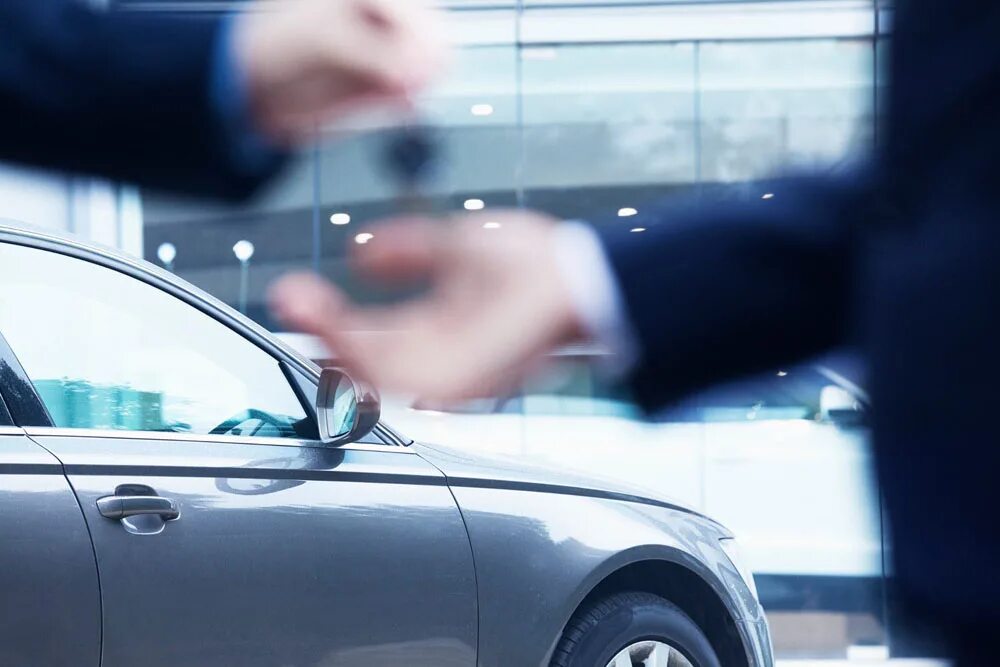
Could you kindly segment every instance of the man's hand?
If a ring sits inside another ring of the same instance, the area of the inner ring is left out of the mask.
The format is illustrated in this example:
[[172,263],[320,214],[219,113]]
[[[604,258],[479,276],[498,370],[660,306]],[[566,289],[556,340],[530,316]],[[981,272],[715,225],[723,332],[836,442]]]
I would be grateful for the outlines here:
[[350,112],[366,104],[386,102],[406,103],[410,95],[425,86],[443,66],[447,52],[438,14],[424,7],[421,0],[287,0],[272,7],[252,8],[236,18],[234,41],[235,57],[246,76],[253,116],[259,128],[276,143],[293,144],[313,135],[322,123]]
[[490,394],[510,388],[553,347],[576,340],[582,332],[555,260],[553,225],[547,217],[522,211],[493,212],[459,216],[446,223],[423,221],[385,223],[373,229],[374,239],[356,248],[354,261],[361,276],[382,282],[401,284],[418,279],[431,281],[431,292],[416,300],[389,307],[360,308],[349,302],[339,290],[314,275],[300,274],[285,277],[272,288],[270,302],[278,318],[291,328],[319,336],[343,364],[382,390],[437,401],[451,401]]

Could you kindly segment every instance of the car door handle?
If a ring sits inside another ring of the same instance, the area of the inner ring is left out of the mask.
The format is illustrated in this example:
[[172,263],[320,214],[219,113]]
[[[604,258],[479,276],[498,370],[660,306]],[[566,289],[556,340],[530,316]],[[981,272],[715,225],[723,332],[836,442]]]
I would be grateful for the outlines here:
[[172,500],[156,496],[139,495],[135,496],[120,496],[116,495],[99,498],[96,504],[101,515],[109,519],[118,520],[139,515],[158,515],[167,521],[178,519],[179,511]]

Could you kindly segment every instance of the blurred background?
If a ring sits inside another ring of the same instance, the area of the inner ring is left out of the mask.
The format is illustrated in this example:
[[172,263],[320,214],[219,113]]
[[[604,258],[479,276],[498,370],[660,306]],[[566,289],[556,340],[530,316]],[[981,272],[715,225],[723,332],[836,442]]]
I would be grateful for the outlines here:
[[[769,189],[765,177],[796,166],[831,170],[871,149],[878,141],[886,40],[891,39],[892,7],[876,0],[686,1],[455,0],[445,4],[459,53],[447,79],[419,102],[421,120],[432,127],[444,154],[424,193],[441,212],[528,205],[567,219],[609,219],[621,234],[642,234],[630,219],[650,201],[678,191],[762,206],[783,193]],[[939,654],[933,628],[916,627],[896,609],[887,558],[890,551],[868,444],[865,371],[849,350],[705,392],[652,419],[641,418],[627,396],[601,379],[601,350],[580,348],[554,354],[550,371],[507,396],[460,406],[388,405],[386,421],[410,437],[614,477],[673,496],[726,523],[740,538],[770,617],[777,656],[788,660],[930,658]],[[124,184],[0,167],[0,195],[11,218],[75,233],[160,264],[274,330],[263,300],[268,283],[290,269],[312,268],[369,302],[386,295],[352,278],[344,258],[349,247],[372,239],[363,223],[399,211],[399,192],[384,166],[394,118],[373,114],[325,131],[321,147],[298,155],[282,178],[247,204],[236,206],[173,197]],[[231,2],[121,0],[104,4],[109,11],[171,12],[195,19],[239,5]],[[314,341],[290,334],[286,339],[316,360],[329,356]],[[491,234],[499,223],[486,223],[481,233]]]

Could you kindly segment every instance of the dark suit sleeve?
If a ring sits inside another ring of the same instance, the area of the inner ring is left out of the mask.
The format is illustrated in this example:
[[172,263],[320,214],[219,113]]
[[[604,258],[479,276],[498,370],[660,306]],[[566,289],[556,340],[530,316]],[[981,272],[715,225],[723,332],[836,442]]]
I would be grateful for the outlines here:
[[[887,212],[885,202],[870,174],[837,178],[799,178],[770,183],[761,192],[773,191],[774,198],[717,203],[667,201],[642,212],[639,216],[597,226],[619,286],[625,309],[638,345],[639,358],[629,378],[639,403],[651,411],[709,383],[799,360],[848,340],[847,316],[855,300],[855,265],[859,260],[858,227]],[[635,226],[647,226],[646,233],[628,233]]]
[[249,193],[278,167],[282,158],[275,152],[273,159],[246,161],[236,145],[241,137],[225,124],[211,101],[209,91],[217,46],[224,24],[219,18],[174,18],[142,12],[96,12],[73,0],[3,0],[0,4],[0,159],[76,172],[85,172],[144,185],[226,197],[240,197]]

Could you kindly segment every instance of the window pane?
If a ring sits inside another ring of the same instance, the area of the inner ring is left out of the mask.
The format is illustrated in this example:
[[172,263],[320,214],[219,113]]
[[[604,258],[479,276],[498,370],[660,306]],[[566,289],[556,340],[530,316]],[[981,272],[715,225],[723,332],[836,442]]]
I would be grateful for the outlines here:
[[870,40],[805,40],[773,42],[709,42],[700,45],[700,95],[703,180],[726,182],[764,177],[791,164],[814,166],[824,165],[871,146],[872,48]]
[[529,205],[565,218],[591,220],[606,213],[664,196],[680,184],[691,183],[697,179],[695,47],[690,43],[664,44],[562,45],[526,48],[522,51],[524,140],[523,184]]
[[[143,257],[150,262],[163,265],[159,256],[161,246],[173,246],[175,257],[164,267],[266,326],[273,326],[264,300],[267,284],[290,270],[308,268],[313,254],[313,186],[314,166],[309,155],[295,155],[281,175],[248,200],[239,204],[228,204],[144,189],[142,193]],[[240,263],[232,249],[241,239],[254,243],[255,250],[248,262]]]
[[4,244],[0,248],[0,328],[31,378],[58,427],[226,434],[267,437],[295,437],[307,416],[275,359],[226,326],[163,291],[115,271],[56,253]]

